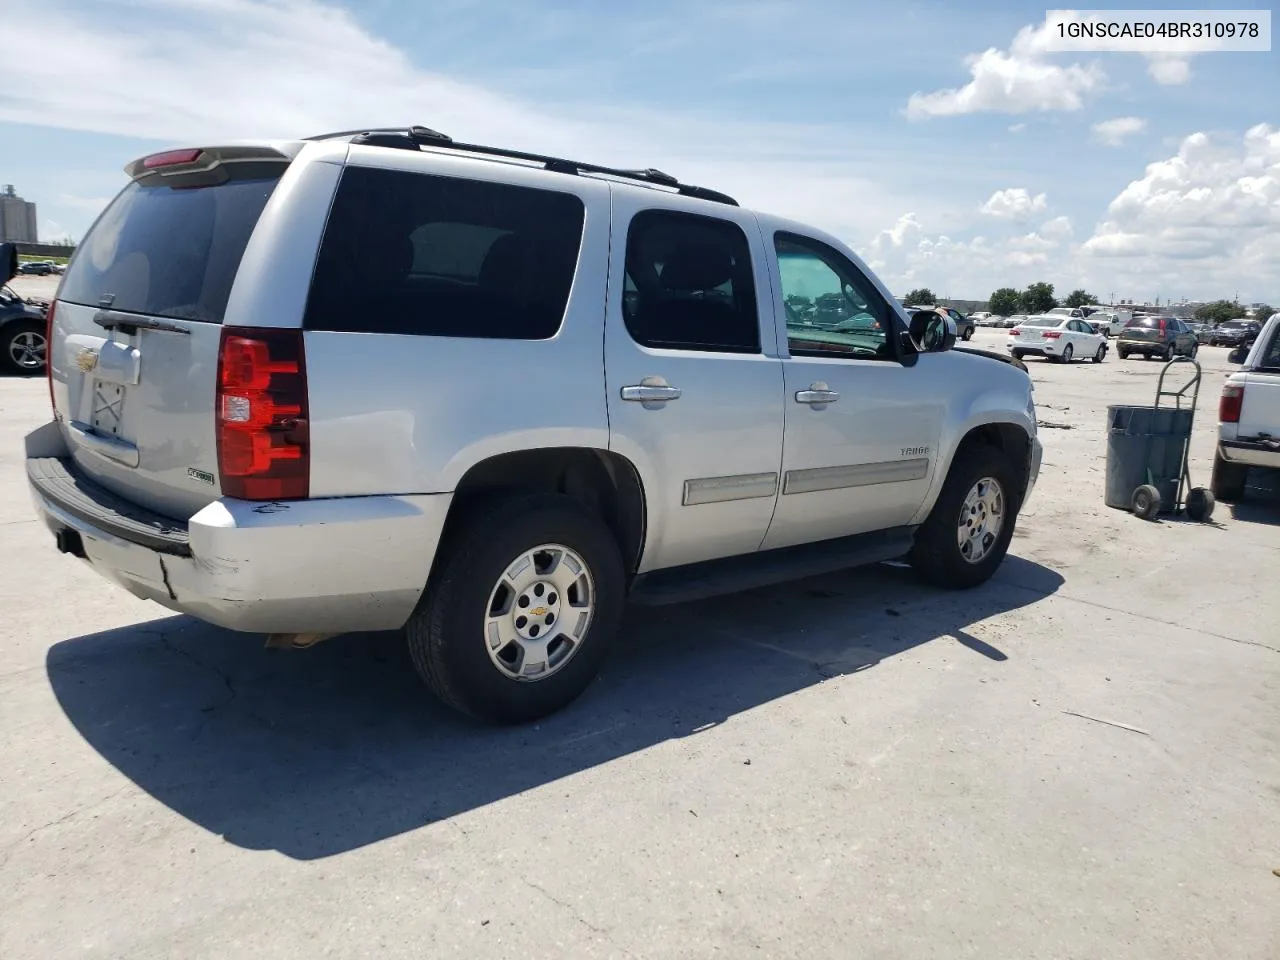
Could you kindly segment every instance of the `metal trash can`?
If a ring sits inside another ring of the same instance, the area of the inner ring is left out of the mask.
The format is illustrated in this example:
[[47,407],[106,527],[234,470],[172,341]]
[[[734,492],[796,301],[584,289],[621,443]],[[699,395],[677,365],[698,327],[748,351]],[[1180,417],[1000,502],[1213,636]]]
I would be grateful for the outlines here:
[[1160,490],[1161,512],[1171,512],[1177,508],[1179,482],[1182,475],[1185,452],[1191,436],[1194,408],[1113,405],[1108,407],[1108,441],[1105,492],[1105,503],[1112,508],[1130,509],[1134,492],[1140,485],[1149,484]]

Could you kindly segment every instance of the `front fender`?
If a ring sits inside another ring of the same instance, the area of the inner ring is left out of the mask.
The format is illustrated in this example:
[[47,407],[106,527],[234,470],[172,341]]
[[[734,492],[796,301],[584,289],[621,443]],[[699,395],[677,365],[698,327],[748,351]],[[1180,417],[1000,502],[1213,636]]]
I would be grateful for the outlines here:
[[939,456],[926,497],[911,523],[918,524],[925,520],[941,492],[956,454],[964,440],[974,429],[994,425],[1010,425],[1018,427],[1029,438],[1031,449],[1031,461],[1028,465],[1028,495],[1039,467],[1037,428],[1031,381],[1025,374],[1009,366],[993,369],[1004,375],[989,376],[986,383],[972,392],[957,394],[947,406],[939,437]]

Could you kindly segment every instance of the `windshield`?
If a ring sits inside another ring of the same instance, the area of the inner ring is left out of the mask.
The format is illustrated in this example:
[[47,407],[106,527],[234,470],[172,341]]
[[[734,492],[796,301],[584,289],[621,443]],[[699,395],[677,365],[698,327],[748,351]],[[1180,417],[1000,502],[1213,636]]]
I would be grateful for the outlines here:
[[167,182],[131,182],[107,208],[78,249],[59,292],[59,300],[125,312],[221,324],[235,274],[254,227],[278,180],[277,176],[231,180],[213,186],[176,187]]

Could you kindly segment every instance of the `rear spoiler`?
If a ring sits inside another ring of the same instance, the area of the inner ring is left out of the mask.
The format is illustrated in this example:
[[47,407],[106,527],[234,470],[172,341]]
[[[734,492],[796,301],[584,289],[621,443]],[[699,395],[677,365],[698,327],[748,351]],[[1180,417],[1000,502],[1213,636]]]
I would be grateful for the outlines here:
[[133,180],[155,177],[188,176],[194,174],[212,174],[221,166],[234,163],[273,163],[288,164],[293,157],[277,147],[258,144],[199,147],[168,150],[138,158],[125,166],[124,171]]

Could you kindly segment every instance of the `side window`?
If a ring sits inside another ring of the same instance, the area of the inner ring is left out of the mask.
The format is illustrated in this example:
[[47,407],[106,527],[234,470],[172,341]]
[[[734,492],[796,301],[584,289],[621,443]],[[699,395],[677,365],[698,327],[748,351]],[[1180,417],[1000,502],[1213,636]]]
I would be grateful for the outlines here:
[[1280,324],[1277,324],[1273,331],[1269,344],[1261,354],[1259,361],[1260,366],[1273,370],[1280,369]]
[[634,215],[628,230],[623,298],[624,319],[628,332],[637,343],[655,348],[752,353],[760,352],[759,317],[747,236],[738,225],[716,218],[653,209]]
[[848,259],[822,242],[790,234],[778,233],[775,240],[790,353],[794,356],[821,356],[844,355],[866,359],[893,359],[891,310],[875,288]]
[[344,170],[319,251],[304,322],[306,329],[471,338],[544,339],[554,336],[562,324],[578,259],[585,213],[581,199],[571,194],[488,182],[350,166]]

